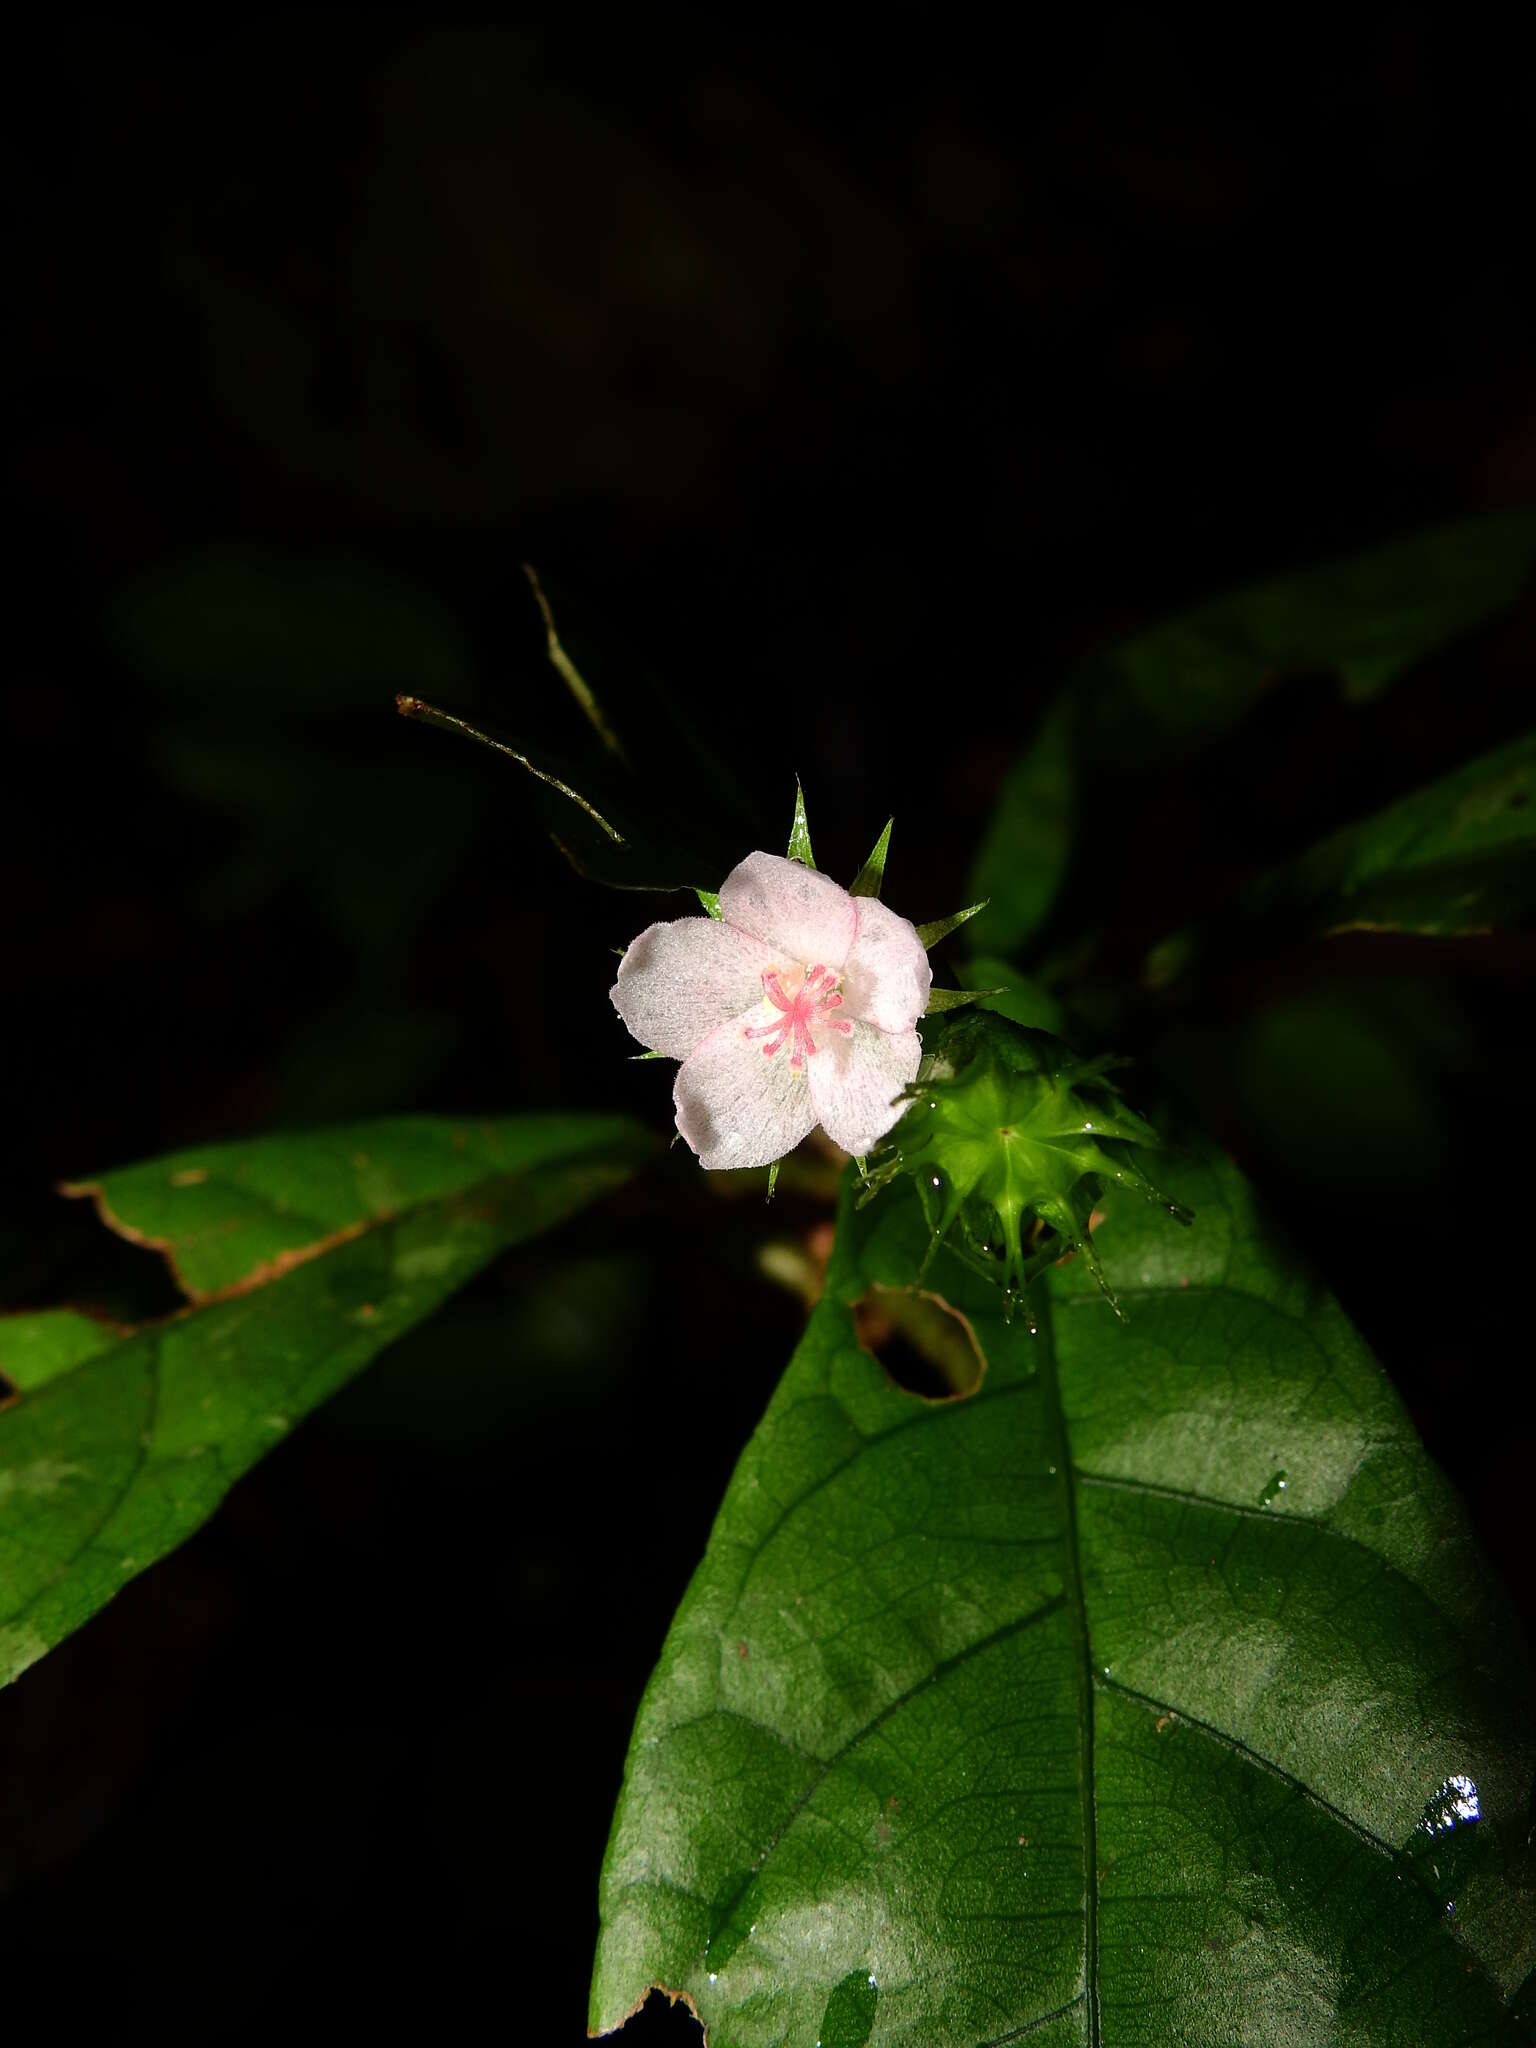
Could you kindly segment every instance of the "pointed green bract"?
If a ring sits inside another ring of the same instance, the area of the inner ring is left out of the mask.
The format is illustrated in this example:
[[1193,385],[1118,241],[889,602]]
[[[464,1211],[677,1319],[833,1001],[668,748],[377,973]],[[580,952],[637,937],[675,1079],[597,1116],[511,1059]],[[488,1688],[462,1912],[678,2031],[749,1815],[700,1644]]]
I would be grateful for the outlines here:
[[936,987],[930,989],[925,1015],[937,1015],[975,1003],[985,998],[1000,996],[1006,992],[1003,985],[994,987],[965,990],[953,990]]
[[16,1676],[209,1518],[235,1479],[284,1438],[302,1418],[511,1244],[535,1235],[622,1182],[654,1149],[649,1136],[624,1118],[546,1115],[491,1120],[403,1118],[203,1148],[109,1173],[86,1189],[114,1229],[164,1251],[191,1305],[183,1313],[130,1332],[111,1331],[66,1311],[0,1320],[0,1373],[21,1392],[0,1414],[0,1684]]
[[787,849],[787,857],[813,869],[816,865],[813,855],[808,827],[803,791],[797,777],[794,816]]
[[707,916],[719,922],[723,915],[718,892],[696,888],[695,893]]
[[850,894],[856,897],[880,897],[881,890],[894,820],[889,818],[869,857],[850,887]]
[[946,937],[988,907],[989,899],[983,898],[962,910],[943,918],[915,926],[917,935],[926,950],[930,950]]
[[782,1160],[775,1160],[768,1166],[768,1176],[767,1199],[771,1203],[775,1193]]
[[1391,1387],[1330,1295],[1267,1240],[1245,1183],[1228,1167],[1180,1164],[1175,1185],[1201,1221],[1187,1236],[1117,1188],[1096,1233],[1107,1277],[1136,1315],[1119,1325],[1076,1260],[1039,1282],[1036,1335],[946,1248],[924,1283],[967,1320],[987,1364],[970,1397],[924,1402],[896,1387],[862,1344],[852,1307],[872,1287],[910,1287],[928,1232],[912,1190],[855,1215],[849,1174],[824,1295],[736,1472],[640,1706],[604,1868],[589,2024],[612,2031],[657,1984],[689,1999],[712,2040],[749,2048],[841,2038],[883,2048],[968,2048],[1018,2039],[1089,2048],[1228,2048],[1236,2041],[1462,2048],[1520,2038],[1507,2004],[1533,1964],[1529,1827],[1536,1703],[1517,1633],[1451,1492],[1426,1458]]

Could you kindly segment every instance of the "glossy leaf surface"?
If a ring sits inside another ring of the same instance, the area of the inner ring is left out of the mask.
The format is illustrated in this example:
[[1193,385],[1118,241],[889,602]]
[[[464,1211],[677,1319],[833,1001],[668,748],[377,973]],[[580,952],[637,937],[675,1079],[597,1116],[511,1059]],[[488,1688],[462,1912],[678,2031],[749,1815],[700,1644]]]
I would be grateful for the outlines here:
[[1060,700],[1005,782],[971,877],[974,893],[991,897],[991,915],[982,940],[990,951],[1011,954],[1039,929],[1054,901],[1079,839],[1118,778],[1146,778],[1230,732],[1268,690],[1299,674],[1333,673],[1347,701],[1369,700],[1412,666],[1515,600],[1536,562],[1536,516],[1520,511],[1421,532],[1353,557],[1239,589],[1149,629],[1083,663],[1066,679]]
[[825,1295],[737,1471],[640,1710],[604,1871],[590,2023],[611,2030],[657,1985],[691,2001],[716,2048],[835,2040],[945,2048],[982,2043],[1464,2043],[1521,2039],[1511,2008],[1536,1946],[1529,1844],[1533,1758],[1530,1678],[1455,1498],[1426,1459],[1391,1389],[1331,1297],[1271,1246],[1235,1173],[1187,1166],[1169,1182],[1201,1219],[1187,1234],[1142,1202],[1111,1194],[1095,1241],[1132,1321],[1119,1326],[1078,1260],[1054,1270],[1033,1338],[983,1281],[942,1252],[925,1283],[966,1316],[987,1362],[977,1393],[929,1403],[903,1392],[857,1341],[853,1303],[909,1277],[924,1236],[915,1201],[892,1193],[855,1218],[845,1203]]
[[209,1517],[234,1480],[316,1406],[510,1244],[538,1233],[615,1186],[653,1149],[647,1135],[620,1118],[535,1116],[479,1122],[408,1118],[206,1148],[108,1174],[91,1188],[109,1221],[127,1236],[165,1251],[193,1307],[162,1322],[119,1334],[66,1310],[0,1319],[0,1371],[17,1393],[0,1414],[0,1684],[16,1676]]

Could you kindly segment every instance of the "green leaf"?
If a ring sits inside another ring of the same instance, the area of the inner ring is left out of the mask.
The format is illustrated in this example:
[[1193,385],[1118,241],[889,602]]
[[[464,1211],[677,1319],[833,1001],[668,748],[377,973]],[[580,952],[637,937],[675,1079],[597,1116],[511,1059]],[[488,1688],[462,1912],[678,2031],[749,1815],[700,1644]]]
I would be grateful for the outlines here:
[[958,964],[957,971],[964,988],[978,992],[979,1007],[1031,1029],[1042,1030],[1057,1036],[1063,1036],[1066,1022],[1062,1006],[1043,985],[1023,975],[997,956],[977,954]]
[[855,1302],[909,1280],[926,1235],[916,1198],[893,1193],[853,1216],[849,1177],[825,1294],[738,1468],[639,1711],[602,1878],[591,2026],[614,2029],[657,1984],[687,1998],[715,2040],[735,2048],[814,2039],[833,2020],[879,2044],[1076,2043],[1466,2043],[1516,2039],[1507,2006],[1536,1952],[1528,1826],[1535,1757],[1530,1673],[1457,1501],[1426,1458],[1396,1398],[1335,1302],[1271,1245],[1235,1172],[1187,1166],[1173,1178],[1200,1223],[1179,1234],[1137,1199],[1110,1192],[1095,1242],[1134,1319],[1120,1326],[1077,1260],[1056,1269],[1037,1299],[1039,1331],[1007,1324],[989,1284],[942,1251],[926,1284],[967,1320],[987,1364],[973,1396],[925,1402],[901,1390],[858,1342]]
[[713,920],[720,921],[723,916],[720,906],[720,900],[718,892],[705,889],[697,889],[695,893],[707,916]]
[[813,869],[816,865],[812,851],[802,787],[797,777],[795,807],[791,832],[787,848],[787,857]]
[[993,898],[990,949],[1011,955],[1039,930],[1056,899],[1074,850],[1119,783],[1150,778],[1231,730],[1270,688],[1302,673],[1334,672],[1348,700],[1367,701],[1421,660],[1515,600],[1536,562],[1536,515],[1522,510],[1424,531],[1350,558],[1248,586],[1153,627],[1079,666],[1067,679],[1057,706],[1006,781],[971,877],[975,891]]
[[16,1313],[0,1318],[0,1376],[18,1393],[29,1393],[116,1343],[124,1332],[71,1309]]
[[992,918],[986,931],[990,950],[1011,954],[1042,925],[1065,876],[1074,836],[1077,780],[1073,754],[1074,685],[1070,684],[1063,698],[1047,717],[1004,783],[971,871],[970,886],[974,894],[992,905]]
[[849,893],[854,896],[869,896],[878,898],[880,894],[894,820],[889,819],[869,856],[851,886]]
[[1361,822],[1330,837],[1256,890],[1253,908],[1260,915],[1277,903],[1306,904],[1333,929],[1373,929],[1447,935],[1487,929],[1526,916],[1536,898],[1536,871],[1530,858],[1536,843],[1536,734],[1534,730]]
[[953,914],[915,927],[918,938],[926,950],[931,950],[943,939],[988,907],[988,900],[984,898]]
[[406,1118],[199,1149],[107,1174],[86,1188],[113,1229],[164,1252],[193,1307],[163,1322],[118,1334],[65,1311],[0,1320],[0,1370],[21,1392],[0,1416],[0,1684],[16,1676],[209,1518],[234,1480],[315,1407],[509,1245],[538,1233],[620,1183],[653,1148],[648,1136],[623,1119],[548,1115],[484,1121]]
[[1527,922],[1536,903],[1536,737],[1536,730],[1328,838],[1255,882],[1206,927],[1181,933],[1161,943],[1148,959],[1146,980],[1162,987],[1185,975],[1213,951],[1230,952],[1238,938],[1246,951],[1267,948],[1303,936],[1361,931],[1448,937],[1475,935]]
[[1127,703],[1164,735],[1193,735],[1227,727],[1263,691],[1285,675],[1321,668],[1337,672],[1350,699],[1370,698],[1425,656],[1515,600],[1536,564],[1536,514],[1522,510],[1429,528],[1344,559],[1258,582],[1196,608],[1127,641],[1111,659]]

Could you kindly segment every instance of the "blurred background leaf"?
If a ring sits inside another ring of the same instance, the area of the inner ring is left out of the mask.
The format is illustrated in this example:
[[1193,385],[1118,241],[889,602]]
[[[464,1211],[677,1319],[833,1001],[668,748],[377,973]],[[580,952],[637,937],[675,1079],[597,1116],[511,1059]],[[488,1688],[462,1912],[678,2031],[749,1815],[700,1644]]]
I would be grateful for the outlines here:
[[1165,939],[1147,958],[1145,977],[1155,988],[1210,967],[1212,957],[1274,953],[1309,937],[1354,933],[1403,934],[1436,938],[1518,931],[1528,926],[1536,899],[1536,813],[1532,809],[1536,740],[1534,732],[1342,830],[1292,861],[1260,876],[1208,919],[1206,926]]
[[[989,924],[973,941],[1010,955],[1037,935],[1051,911],[1073,859],[1095,879],[1100,917],[1112,882],[1096,856],[1095,833],[1132,794],[1238,728],[1264,694],[1305,678],[1333,677],[1345,707],[1367,704],[1422,660],[1510,605],[1528,584],[1536,557],[1536,514],[1520,512],[1429,530],[1315,570],[1250,585],[1135,636],[1080,666],[1063,684],[1061,699],[1009,776],[971,873],[972,892],[992,898]],[[1449,693],[1443,709],[1448,726],[1459,709]]]
[[193,1310],[98,1342],[74,1315],[0,1321],[0,1368],[19,1394],[0,1419],[0,1495],[9,1501],[0,1567],[0,1685],[9,1683],[209,1518],[234,1480],[404,1331],[421,1321],[508,1245],[537,1234],[621,1183],[654,1149],[641,1128],[614,1118],[548,1117],[469,1124],[413,1119],[203,1149],[107,1174],[91,1188],[104,1217],[123,1235],[166,1251]]

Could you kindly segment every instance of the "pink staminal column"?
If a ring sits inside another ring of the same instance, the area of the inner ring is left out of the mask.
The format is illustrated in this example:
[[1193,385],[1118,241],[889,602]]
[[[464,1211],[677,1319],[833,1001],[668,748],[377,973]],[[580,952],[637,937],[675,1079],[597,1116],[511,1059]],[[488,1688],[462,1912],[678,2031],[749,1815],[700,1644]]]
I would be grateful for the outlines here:
[[770,1057],[789,1044],[791,1069],[801,1071],[805,1058],[818,1052],[811,1027],[824,1025],[844,1036],[852,1034],[852,1022],[835,1014],[842,1004],[838,975],[819,963],[808,970],[799,984],[787,989],[777,967],[763,971],[762,982],[766,998],[782,1015],[765,1025],[745,1029],[747,1039],[763,1039],[763,1054]]

